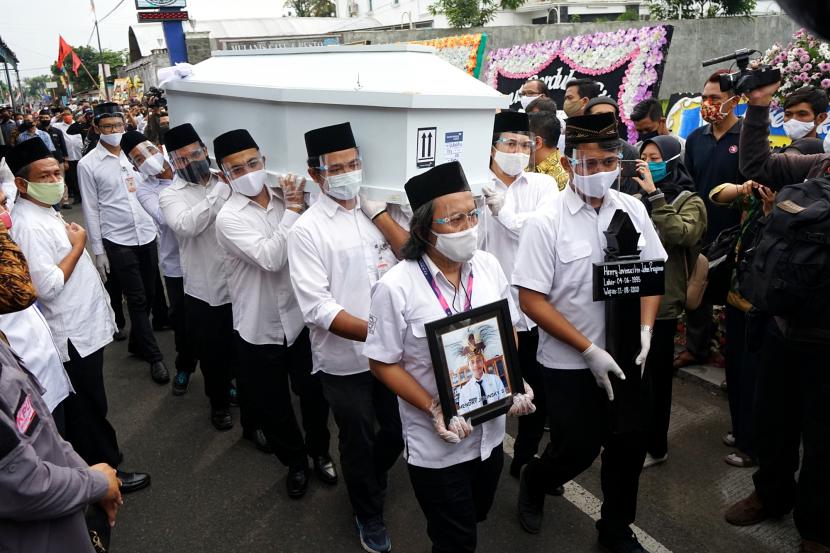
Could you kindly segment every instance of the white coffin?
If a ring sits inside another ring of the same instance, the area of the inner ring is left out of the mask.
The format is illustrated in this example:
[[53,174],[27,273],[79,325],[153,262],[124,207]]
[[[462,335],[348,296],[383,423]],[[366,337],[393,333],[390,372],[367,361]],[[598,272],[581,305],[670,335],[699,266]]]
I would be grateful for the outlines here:
[[487,183],[493,120],[496,109],[508,107],[509,98],[436,56],[432,47],[408,45],[337,46],[246,51],[219,51],[195,66],[191,77],[166,84],[171,126],[190,121],[212,152],[212,138],[234,128],[247,128],[262,149],[271,180],[284,173],[306,174],[306,153],[303,133],[314,128],[350,121],[364,164],[364,183],[373,198],[395,203],[407,203],[404,188],[405,181],[435,165],[456,159],[462,164],[475,194]]

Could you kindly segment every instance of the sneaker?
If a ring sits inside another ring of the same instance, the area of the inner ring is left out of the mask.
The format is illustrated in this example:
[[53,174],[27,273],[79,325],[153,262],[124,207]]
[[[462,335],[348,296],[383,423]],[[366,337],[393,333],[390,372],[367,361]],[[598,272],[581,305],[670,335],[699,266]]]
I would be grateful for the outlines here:
[[173,381],[172,388],[172,394],[175,396],[181,396],[186,393],[188,388],[191,375],[189,372],[183,371],[177,371]]
[[627,534],[621,534],[606,532],[600,532],[598,536],[598,542],[602,549],[611,553],[648,553],[646,549],[640,544],[633,532]]
[[643,464],[643,468],[647,468],[656,465],[666,462],[667,458],[667,454],[659,457],[654,457],[650,454],[647,453]]
[[735,447],[736,443],[736,440],[734,435],[732,431],[727,432],[722,438],[722,443],[728,447]]
[[756,466],[756,462],[749,456],[739,451],[735,451],[727,455],[724,460],[729,465],[740,468],[750,468]]
[[383,520],[382,516],[371,517],[362,521],[355,515],[355,523],[357,527],[361,544],[364,550],[370,553],[386,553],[391,551],[391,542]]

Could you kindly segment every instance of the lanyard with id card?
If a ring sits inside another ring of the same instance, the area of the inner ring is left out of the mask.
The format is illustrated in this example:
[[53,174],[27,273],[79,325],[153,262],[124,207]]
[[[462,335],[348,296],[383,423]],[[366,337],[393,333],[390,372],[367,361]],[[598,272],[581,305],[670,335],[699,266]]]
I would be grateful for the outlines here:
[[124,183],[129,194],[130,193],[135,193],[136,187],[135,176],[131,175],[127,168],[121,165],[121,172],[122,180]]

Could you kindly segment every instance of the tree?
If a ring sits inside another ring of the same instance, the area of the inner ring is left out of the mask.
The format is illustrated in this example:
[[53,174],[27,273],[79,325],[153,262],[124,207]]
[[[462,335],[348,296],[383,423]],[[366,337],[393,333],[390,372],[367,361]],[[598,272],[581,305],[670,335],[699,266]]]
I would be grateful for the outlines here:
[[287,11],[289,16],[302,17],[334,17],[336,14],[336,5],[330,0],[287,0],[286,5]]
[[432,15],[443,13],[452,27],[458,28],[482,26],[493,19],[496,11],[500,9],[509,10],[515,10],[523,4],[525,0],[438,0],[427,8]]
[[[64,67],[74,90],[79,91],[99,88],[98,77],[98,67],[101,56],[97,49],[86,46],[74,47],[76,53],[94,79],[93,81],[83,68],[79,68],[77,78],[71,70],[72,62],[71,54],[64,61]],[[104,48],[103,52],[104,62],[110,65],[110,72],[112,76],[116,76],[116,69],[126,65],[126,51],[115,51]],[[64,75],[57,67],[56,63],[51,66],[52,77],[48,80],[58,80],[60,76]]]
[[724,16],[751,15],[756,6],[756,0],[651,0],[649,4],[652,19],[689,19],[710,18]]
[[55,79],[50,75],[40,75],[24,79],[22,84],[24,93],[29,97],[40,98],[45,94],[49,94],[49,90],[46,89],[46,83]]

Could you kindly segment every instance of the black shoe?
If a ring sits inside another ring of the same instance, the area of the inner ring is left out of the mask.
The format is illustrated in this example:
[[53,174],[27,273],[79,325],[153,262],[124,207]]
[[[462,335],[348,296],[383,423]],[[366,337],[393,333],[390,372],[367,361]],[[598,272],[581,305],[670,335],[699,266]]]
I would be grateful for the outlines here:
[[122,494],[128,494],[142,489],[150,485],[151,479],[149,474],[137,472],[124,472],[117,469],[116,476],[121,482],[119,487]]
[[150,373],[153,381],[159,384],[167,384],[170,380],[169,372],[163,361],[156,361],[151,363],[150,364]]
[[647,551],[639,542],[633,532],[627,529],[627,533],[616,533],[600,531],[598,535],[598,542],[602,549],[611,553],[647,553]]
[[191,374],[190,372],[178,370],[176,374],[173,381],[172,388],[172,394],[175,396],[182,396],[187,392],[189,385]]
[[230,411],[227,407],[223,409],[211,409],[211,422],[216,429],[220,431],[226,431],[233,428],[233,420]]
[[116,332],[113,335],[113,340],[117,342],[119,342],[123,341],[127,339],[127,335],[124,331],[123,328],[118,328]]
[[287,495],[291,498],[296,499],[301,497],[306,493],[308,486],[308,472],[307,468],[302,468],[298,470],[290,470],[286,482]]
[[338,476],[336,468],[331,458],[327,455],[313,457],[313,461],[314,471],[319,479],[326,484],[331,485],[337,484]]
[[172,330],[173,328],[172,322],[168,320],[159,322],[158,323],[153,319],[152,326],[153,330],[157,332],[168,330]]
[[259,429],[252,430],[248,429],[243,429],[243,438],[252,442],[258,450],[268,454],[273,453],[273,449],[269,445],[263,431]]
[[520,477],[518,504],[519,521],[523,529],[529,533],[534,534],[538,534],[541,530],[541,525],[543,517],[544,503],[544,494],[539,499],[531,497],[526,480],[526,470],[524,470]]

